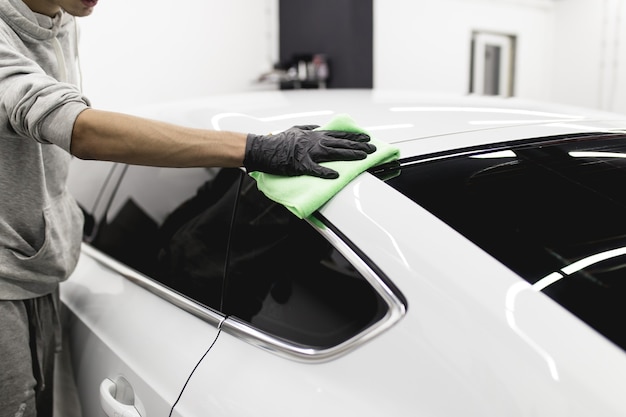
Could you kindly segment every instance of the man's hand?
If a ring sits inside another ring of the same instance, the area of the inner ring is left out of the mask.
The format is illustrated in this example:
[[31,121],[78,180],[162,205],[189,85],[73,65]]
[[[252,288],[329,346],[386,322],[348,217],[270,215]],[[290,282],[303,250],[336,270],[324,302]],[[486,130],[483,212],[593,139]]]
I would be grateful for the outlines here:
[[289,176],[308,175],[329,179],[337,178],[339,174],[334,170],[319,165],[320,162],[326,162],[338,160],[357,160],[364,159],[376,150],[374,145],[367,143],[370,139],[367,134],[336,131],[312,130],[318,127],[313,125],[295,126],[278,134],[265,136],[248,133],[245,152],[244,165],[248,171],[260,171],[272,174]]

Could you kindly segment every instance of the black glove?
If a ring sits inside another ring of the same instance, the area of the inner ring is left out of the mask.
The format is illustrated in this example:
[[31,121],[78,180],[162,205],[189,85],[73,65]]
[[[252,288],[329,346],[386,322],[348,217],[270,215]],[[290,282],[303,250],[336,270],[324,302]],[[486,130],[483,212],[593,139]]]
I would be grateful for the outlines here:
[[336,171],[320,165],[317,163],[338,160],[354,160],[365,159],[369,153],[373,153],[376,149],[374,145],[367,143],[370,138],[367,134],[336,131],[314,131],[318,126],[309,125],[305,126],[295,126],[278,134],[265,136],[248,133],[244,161],[244,166],[249,171],[260,171],[273,174],[289,176],[308,175],[329,179],[336,179],[339,175]]

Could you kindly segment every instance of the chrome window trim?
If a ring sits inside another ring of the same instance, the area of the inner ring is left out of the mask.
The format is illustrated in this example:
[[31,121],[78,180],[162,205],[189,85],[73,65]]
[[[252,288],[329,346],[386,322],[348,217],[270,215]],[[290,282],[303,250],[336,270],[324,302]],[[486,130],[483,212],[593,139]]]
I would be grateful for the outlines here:
[[222,326],[222,330],[259,348],[289,359],[304,362],[323,362],[332,360],[362,345],[394,325],[406,314],[406,306],[399,295],[395,293],[373,269],[350,248],[348,244],[329,228],[322,225],[319,221],[315,223],[307,219],[306,221],[328,240],[355,268],[368,282],[381,297],[388,307],[387,312],[384,317],[346,341],[330,348],[318,349],[307,346],[299,345],[271,335],[254,328],[249,324],[234,317],[227,317]]
[[218,328],[223,321],[225,317],[221,314],[182,295],[170,289],[164,285],[150,278],[119,262],[87,243],[82,243],[82,255],[86,255],[104,266],[114,271],[133,283],[145,289],[151,293],[180,308],[198,318]]
[[325,362],[336,358],[362,345],[394,325],[406,314],[406,306],[402,300],[367,263],[363,260],[334,232],[320,223],[307,222],[328,240],[355,268],[367,281],[380,296],[388,307],[386,314],[378,321],[344,342],[330,348],[318,349],[293,343],[259,330],[235,317],[227,317],[176,292],[110,257],[87,243],[82,244],[82,254],[93,259],[155,295],[233,336],[261,349],[288,359],[304,362]]

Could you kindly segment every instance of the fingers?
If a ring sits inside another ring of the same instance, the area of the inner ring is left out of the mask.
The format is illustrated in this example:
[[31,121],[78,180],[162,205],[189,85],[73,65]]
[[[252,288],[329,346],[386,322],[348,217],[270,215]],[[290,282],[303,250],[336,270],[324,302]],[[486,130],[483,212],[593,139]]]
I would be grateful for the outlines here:
[[327,138],[321,140],[320,144],[326,148],[340,149],[344,149],[365,152],[363,153],[370,154],[376,151],[376,146],[370,143],[366,142],[361,142],[349,140],[332,138]]
[[368,154],[365,151],[359,150],[340,148],[332,148],[332,150],[329,150],[322,155],[319,155],[316,159],[317,162],[344,161],[348,161],[361,160],[366,158]]
[[357,142],[366,142],[370,140],[370,136],[364,133],[360,132],[353,132],[337,131],[326,130],[322,131],[317,131],[327,136],[339,139],[345,139]]
[[315,164],[315,166],[310,168],[308,175],[319,177],[325,179],[335,179],[339,177],[339,173],[332,169]]

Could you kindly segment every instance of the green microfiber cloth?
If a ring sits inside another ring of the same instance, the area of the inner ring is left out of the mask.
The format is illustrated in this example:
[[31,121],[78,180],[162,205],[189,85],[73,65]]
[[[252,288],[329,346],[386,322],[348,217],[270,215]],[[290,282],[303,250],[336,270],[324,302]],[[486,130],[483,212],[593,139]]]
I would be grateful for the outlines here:
[[[354,161],[337,161],[325,162],[321,164],[337,171],[340,176],[336,179],[324,179],[307,175],[291,177],[269,174],[256,171],[248,174],[256,180],[258,189],[272,200],[283,205],[299,218],[307,218],[330,199],[351,181],[364,171],[374,166],[393,161],[398,159],[400,155],[398,147],[377,140],[370,135],[370,142],[376,146],[377,150],[373,153],[368,155],[366,159]],[[350,116],[345,114],[338,114],[329,123],[315,130],[330,130],[360,133],[367,133],[364,129],[360,128]]]

